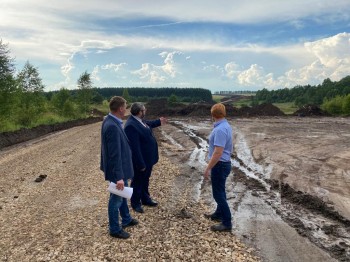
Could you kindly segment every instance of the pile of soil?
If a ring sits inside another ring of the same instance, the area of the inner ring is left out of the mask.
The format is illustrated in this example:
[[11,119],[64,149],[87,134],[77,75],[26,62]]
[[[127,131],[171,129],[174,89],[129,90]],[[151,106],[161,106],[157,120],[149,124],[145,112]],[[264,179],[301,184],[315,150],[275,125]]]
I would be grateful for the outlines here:
[[0,150],[5,147],[30,140],[53,132],[67,129],[73,127],[78,126],[85,125],[97,122],[102,121],[103,117],[90,117],[85,119],[79,119],[57,124],[47,125],[43,125],[39,126],[29,129],[24,128],[17,131],[0,133]]
[[284,116],[285,114],[277,107],[270,103],[265,103],[252,107],[249,113],[249,115],[254,116]]
[[181,115],[186,116],[184,115],[193,116],[201,116],[205,117],[206,116],[210,116],[210,110],[212,106],[212,104],[202,103],[194,103],[196,104],[191,104],[182,109],[183,110],[178,111],[178,114]]
[[[203,102],[195,103],[188,105],[183,104],[179,103],[175,105],[169,106],[166,99],[156,99],[150,101],[147,105],[147,114],[150,116],[158,116],[162,115],[169,116],[187,116],[206,117],[210,116],[210,110],[213,104]],[[239,109],[228,104],[226,106],[225,104],[227,116],[241,117],[260,116],[284,116],[285,114],[277,107],[271,104],[265,103],[254,107],[244,106]]]
[[292,114],[295,116],[302,116],[300,117],[307,116],[328,116],[328,114],[317,106],[318,105],[313,105],[309,104],[311,105],[305,105],[301,108]]

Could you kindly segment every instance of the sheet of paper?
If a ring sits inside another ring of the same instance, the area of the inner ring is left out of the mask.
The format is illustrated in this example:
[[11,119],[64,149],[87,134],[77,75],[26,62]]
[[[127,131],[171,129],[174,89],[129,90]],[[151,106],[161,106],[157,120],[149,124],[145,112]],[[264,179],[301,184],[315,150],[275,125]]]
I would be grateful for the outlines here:
[[110,182],[108,189],[109,192],[115,194],[124,198],[130,199],[132,195],[133,191],[133,188],[129,187],[125,187],[123,188],[125,189],[121,190],[116,189],[116,184],[112,182]]

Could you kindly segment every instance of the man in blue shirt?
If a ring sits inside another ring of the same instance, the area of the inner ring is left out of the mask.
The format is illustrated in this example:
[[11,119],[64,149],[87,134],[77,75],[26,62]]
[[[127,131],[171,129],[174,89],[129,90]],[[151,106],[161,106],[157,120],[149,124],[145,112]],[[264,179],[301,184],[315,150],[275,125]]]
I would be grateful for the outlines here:
[[211,114],[215,122],[214,127],[210,135],[209,142],[209,152],[208,156],[209,162],[204,172],[204,179],[208,179],[211,174],[212,189],[213,197],[217,204],[217,207],[214,213],[209,215],[204,215],[208,218],[216,221],[220,221],[221,223],[211,227],[211,231],[231,231],[232,227],[232,221],[230,209],[227,202],[225,187],[226,180],[231,170],[231,154],[233,149],[232,134],[232,128],[225,118],[226,114],[226,110],[224,104],[218,103],[211,108]]

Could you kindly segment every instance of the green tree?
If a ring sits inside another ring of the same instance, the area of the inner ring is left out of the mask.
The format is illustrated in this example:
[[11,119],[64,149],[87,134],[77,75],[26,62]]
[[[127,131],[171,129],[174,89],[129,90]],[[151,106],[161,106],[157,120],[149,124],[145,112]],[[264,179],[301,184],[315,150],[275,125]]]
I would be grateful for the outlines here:
[[329,99],[326,99],[322,106],[323,109],[329,113],[334,115],[338,115],[342,113],[343,108],[343,102],[342,97],[338,96],[335,96],[337,97],[327,100]]
[[103,96],[96,91],[94,91],[93,94],[92,99],[93,103],[100,104],[102,104],[104,100]]
[[68,101],[67,99],[63,105],[62,111],[62,115],[69,118],[73,118],[76,117],[76,107],[74,103],[68,99]]
[[86,71],[82,74],[81,74],[77,82],[78,88],[79,90],[78,95],[78,99],[80,103],[83,113],[87,113],[88,112],[89,104],[91,103],[92,95],[92,82],[90,76],[90,74]]
[[123,92],[122,96],[129,104],[131,101],[132,100],[130,95],[129,94],[128,89],[124,89]]
[[178,102],[178,97],[174,94],[172,94],[168,99],[168,103],[171,105],[173,105]]
[[20,111],[18,117],[18,123],[25,126],[29,126],[36,121],[45,110],[45,97],[43,93],[44,87],[37,68],[32,65],[27,61],[22,70],[18,73],[17,78],[17,84],[20,91],[20,100],[19,107]]
[[349,115],[350,115],[350,94],[349,94],[343,98],[342,109],[344,114]]
[[14,59],[10,57],[10,50],[8,49],[8,45],[3,43],[0,38],[0,125],[2,126],[4,122],[9,120],[12,113],[13,115],[13,110],[16,106],[17,98],[18,95],[15,83],[14,73],[15,69],[14,64]]
[[69,90],[68,90],[63,87],[62,87],[59,92],[56,93],[52,96],[51,101],[52,105],[53,105],[57,112],[61,114],[63,110],[63,107],[66,102],[70,97],[70,93]]

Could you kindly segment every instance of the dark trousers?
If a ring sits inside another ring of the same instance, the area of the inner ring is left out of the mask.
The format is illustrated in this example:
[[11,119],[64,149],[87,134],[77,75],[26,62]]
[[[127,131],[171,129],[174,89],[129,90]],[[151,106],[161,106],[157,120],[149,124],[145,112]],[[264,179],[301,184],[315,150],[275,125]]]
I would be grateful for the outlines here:
[[152,170],[152,166],[151,168],[146,168],[146,170],[144,171],[134,170],[134,177],[131,183],[131,187],[133,188],[133,193],[131,199],[131,206],[135,208],[136,207],[141,206],[141,202],[143,204],[147,203],[151,201],[151,199],[149,191],[149,182]]
[[226,180],[231,170],[231,162],[222,162],[220,161],[212,168],[211,173],[212,191],[215,202],[216,200],[217,206],[216,211],[213,213],[217,216],[222,218],[222,224],[228,227],[232,227],[231,214],[229,206],[227,202],[226,195],[225,186]]

